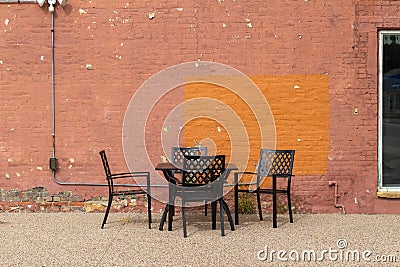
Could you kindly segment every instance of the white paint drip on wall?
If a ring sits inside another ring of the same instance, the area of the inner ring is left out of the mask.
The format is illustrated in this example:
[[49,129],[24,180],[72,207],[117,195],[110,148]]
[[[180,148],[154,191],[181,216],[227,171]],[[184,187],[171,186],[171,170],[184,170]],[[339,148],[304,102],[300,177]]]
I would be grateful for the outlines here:
[[87,14],[87,11],[83,9],[79,9],[79,13],[80,15]]

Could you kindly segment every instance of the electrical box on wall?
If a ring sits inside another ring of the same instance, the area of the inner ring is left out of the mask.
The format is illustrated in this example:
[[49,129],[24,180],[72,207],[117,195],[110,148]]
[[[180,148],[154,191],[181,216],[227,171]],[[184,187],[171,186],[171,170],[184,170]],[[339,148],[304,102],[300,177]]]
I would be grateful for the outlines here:
[[57,170],[58,166],[58,158],[55,157],[51,157],[49,160],[49,168],[54,171]]

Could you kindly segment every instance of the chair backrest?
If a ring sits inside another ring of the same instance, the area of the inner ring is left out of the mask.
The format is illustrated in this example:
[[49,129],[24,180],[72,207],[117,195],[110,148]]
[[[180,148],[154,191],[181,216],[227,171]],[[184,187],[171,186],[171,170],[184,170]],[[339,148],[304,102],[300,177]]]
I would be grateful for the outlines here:
[[106,179],[107,178],[111,177],[111,172],[108,162],[106,155],[106,152],[103,150],[99,152],[99,153],[101,157],[104,169],[106,175]]
[[261,149],[260,154],[257,171],[258,175],[263,176],[271,176],[275,174],[279,177],[279,176],[284,177],[291,176],[293,167],[295,150],[277,150]]
[[171,152],[171,159],[173,164],[182,166],[183,164],[183,159],[188,156],[206,156],[208,152],[207,151],[207,147],[172,147]]
[[184,157],[183,162],[183,169],[182,186],[199,186],[208,184],[216,180],[224,173],[225,169],[225,155],[217,155],[215,156],[190,156]]

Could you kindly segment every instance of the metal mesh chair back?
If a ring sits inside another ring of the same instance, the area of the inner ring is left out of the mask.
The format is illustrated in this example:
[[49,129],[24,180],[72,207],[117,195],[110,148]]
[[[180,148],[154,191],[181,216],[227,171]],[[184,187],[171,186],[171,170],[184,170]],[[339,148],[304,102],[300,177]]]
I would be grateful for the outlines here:
[[270,176],[274,175],[281,176],[291,176],[293,167],[295,150],[277,150],[261,149],[257,172],[261,176]]
[[205,185],[215,181],[217,179],[224,173],[225,169],[225,155],[218,155],[216,156],[203,156],[199,157],[195,156],[190,156],[184,157],[183,162],[183,169],[182,186],[196,186]]
[[206,156],[207,154],[207,147],[172,147],[171,153],[172,157],[172,164],[182,166],[183,164],[183,159],[188,156]]

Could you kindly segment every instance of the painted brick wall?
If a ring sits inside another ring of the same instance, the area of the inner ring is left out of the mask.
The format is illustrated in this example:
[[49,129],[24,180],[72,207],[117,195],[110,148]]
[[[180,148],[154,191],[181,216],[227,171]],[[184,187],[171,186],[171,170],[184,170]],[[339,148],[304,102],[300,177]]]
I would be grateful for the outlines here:
[[[312,152],[324,156],[317,158],[300,154],[293,194],[313,212],[335,212],[333,188],[328,186],[329,179],[338,181],[341,201],[349,212],[371,213],[399,211],[399,202],[376,199],[377,160],[377,27],[399,28],[400,1],[346,1],[342,0],[322,1],[305,0],[291,1],[155,1],[139,1],[71,0],[65,8],[56,7],[55,29],[56,151],[60,166],[57,177],[60,181],[102,183],[104,178],[98,152],[102,149],[107,149],[113,170],[126,170],[122,145],[122,124],[129,101],[139,86],[153,75],[167,67],[184,62],[200,60],[218,62],[229,65],[252,77],[286,77],[293,75],[305,77],[325,77],[329,90],[329,131],[310,132],[310,142],[329,141],[329,152],[325,144]],[[1,4],[0,12],[0,185],[5,191],[16,187],[20,190],[42,186],[51,192],[70,191],[87,198],[107,193],[104,187],[58,186],[52,179],[48,164],[52,152],[51,99],[51,16],[46,7],[40,8],[35,4]],[[146,128],[147,152],[154,163],[165,153],[159,146],[160,134],[165,114],[183,99],[182,91],[178,88],[157,103]],[[316,107],[313,103],[326,103],[318,92],[307,91],[306,97],[313,100],[292,111],[297,117]],[[308,160],[323,170],[316,173],[299,174],[302,169],[306,170]],[[282,146],[291,145],[285,134],[276,137]],[[289,137],[298,136],[296,124]],[[356,196],[359,200],[358,206],[353,202]],[[359,114],[353,114],[356,107]],[[282,89],[286,86],[283,78]],[[275,86],[279,88],[279,78]]]
[[[326,175],[328,153],[330,145],[329,134],[329,84],[327,75],[280,75],[278,76],[258,76],[250,77],[255,83],[268,104],[274,119],[273,125],[276,135],[272,143],[265,142],[267,146],[279,149],[296,149],[296,163],[294,167],[294,172],[296,176],[313,175]],[[262,147],[260,128],[258,121],[261,117],[259,113],[267,113],[267,110],[257,109],[256,104],[249,101],[227,89],[205,83],[186,85],[185,97],[187,101],[199,98],[209,98],[220,102],[204,101],[204,105],[188,105],[185,110],[185,116],[196,119],[185,126],[185,146],[193,146],[195,139],[199,142],[204,139],[207,145],[207,138],[215,142],[215,153],[226,154],[231,158],[240,154],[246,154],[249,147],[249,161],[242,163],[234,160],[242,168],[253,172],[258,161],[260,148]],[[217,116],[228,107],[232,109],[242,124],[234,125],[234,121],[227,116]],[[233,147],[232,140],[241,138],[239,131],[242,127],[246,132],[237,148]],[[210,114],[216,116],[209,118],[195,118],[204,110],[214,110]],[[263,141],[269,141],[265,136]]]
[[[331,129],[335,128],[343,133],[337,136],[336,141],[332,146],[332,158],[328,169],[339,182],[347,195],[342,198],[343,202],[350,212],[369,213],[398,213],[400,209],[400,202],[395,199],[380,199],[376,198],[377,178],[378,116],[378,29],[398,29],[400,25],[396,18],[400,13],[398,1],[361,1],[355,7],[355,17],[353,25],[353,52],[345,55],[343,59],[344,63],[353,67],[347,73],[346,83],[343,87],[331,92],[332,98],[331,105],[338,108],[331,109],[331,118],[340,116],[341,120],[332,120]],[[354,204],[354,198],[358,199],[358,204]],[[357,107],[358,113],[354,112]],[[342,117],[341,114],[348,114]]]

